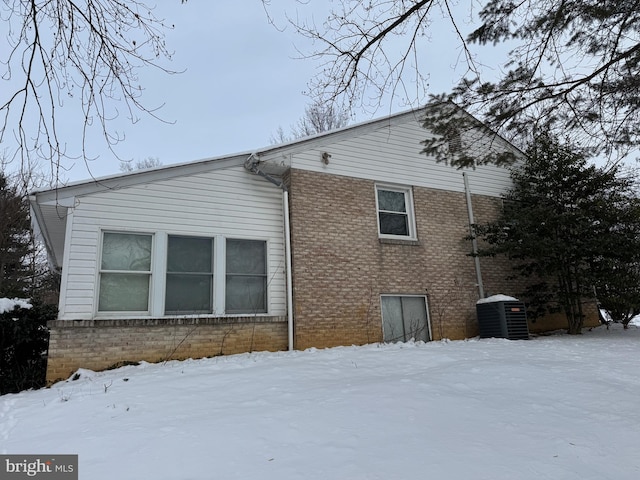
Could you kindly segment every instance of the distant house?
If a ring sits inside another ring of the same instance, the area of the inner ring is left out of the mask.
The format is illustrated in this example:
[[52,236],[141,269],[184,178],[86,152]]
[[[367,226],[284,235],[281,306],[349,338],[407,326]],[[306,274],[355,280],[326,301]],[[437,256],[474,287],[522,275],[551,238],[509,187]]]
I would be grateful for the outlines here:
[[[77,368],[101,369],[131,361],[157,361],[265,350],[299,349],[403,340],[458,339],[478,335],[475,306],[482,283],[485,295],[500,293],[515,296],[521,287],[505,279],[510,270],[505,259],[483,259],[477,269],[467,237],[471,212],[479,223],[495,217],[502,205],[500,196],[511,183],[508,169],[485,165],[462,172],[420,153],[421,143],[430,133],[422,127],[421,111],[410,111],[258,151],[135,172],[32,193],[32,211],[52,260],[62,273],[58,319],[49,323],[51,335],[47,379],[67,378]],[[478,142],[479,148],[515,148],[495,135],[490,142]],[[531,330],[549,328],[555,324],[537,323]]]

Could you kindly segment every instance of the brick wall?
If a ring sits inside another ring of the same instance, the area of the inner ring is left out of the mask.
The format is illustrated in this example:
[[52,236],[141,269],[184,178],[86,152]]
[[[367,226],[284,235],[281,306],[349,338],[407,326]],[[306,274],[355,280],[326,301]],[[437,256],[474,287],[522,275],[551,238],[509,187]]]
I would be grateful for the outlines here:
[[169,360],[206,357],[255,351],[274,351],[287,349],[287,322],[285,317],[235,317],[231,318],[174,318],[119,320],[53,321],[48,323],[50,330],[50,340],[47,370],[47,383],[67,378],[79,368],[103,370],[124,362],[139,361],[158,362]]
[[[469,232],[467,208],[465,194],[417,187],[413,188],[418,242],[385,241],[378,238],[375,197],[375,182],[293,169],[289,178],[295,315],[295,349],[378,342],[382,340],[380,294],[427,295],[433,339],[460,339],[478,335],[475,307],[478,295],[474,261],[470,255],[472,242],[465,239]],[[481,258],[485,294],[504,294],[514,296],[522,289],[522,281],[505,279],[513,272],[505,258]],[[501,206],[500,199],[474,195],[472,200],[476,222],[480,223],[495,217]]]

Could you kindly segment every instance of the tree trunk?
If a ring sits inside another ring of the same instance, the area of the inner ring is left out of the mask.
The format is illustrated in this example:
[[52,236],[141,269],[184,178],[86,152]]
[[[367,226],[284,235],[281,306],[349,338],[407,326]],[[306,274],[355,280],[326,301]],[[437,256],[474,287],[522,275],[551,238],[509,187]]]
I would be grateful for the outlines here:
[[563,307],[568,323],[567,333],[571,335],[576,335],[581,334],[583,323],[583,319],[580,295],[580,287],[579,282],[575,278],[576,276],[569,267],[559,279],[559,283],[562,289]]

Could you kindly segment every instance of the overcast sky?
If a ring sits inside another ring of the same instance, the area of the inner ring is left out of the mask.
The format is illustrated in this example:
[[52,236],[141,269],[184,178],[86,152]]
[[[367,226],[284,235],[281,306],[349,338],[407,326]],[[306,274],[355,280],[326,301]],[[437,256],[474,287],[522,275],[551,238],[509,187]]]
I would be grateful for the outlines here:
[[[308,50],[309,45],[289,27],[282,32],[270,25],[261,0],[228,0],[216,1],[190,0],[184,5],[178,0],[162,0],[156,9],[156,15],[176,27],[166,35],[168,47],[175,52],[170,68],[185,72],[175,75],[147,69],[139,72],[140,82],[145,89],[142,100],[148,107],[164,106],[157,112],[168,124],[144,116],[133,126],[124,113],[112,125],[127,138],[115,147],[119,157],[136,161],[150,157],[157,158],[165,165],[253,150],[268,145],[280,125],[288,133],[290,128],[303,114],[310,101],[304,94],[308,80],[318,73],[318,64],[312,59],[301,60],[297,49]],[[429,64],[430,84],[434,94],[450,89],[459,76],[452,70],[458,55],[450,25],[443,21],[441,25],[434,25],[434,32],[423,65]],[[74,181],[119,173],[119,161],[97,140],[90,145],[90,153],[100,156],[86,167],[80,159],[60,177]],[[326,15],[331,2],[312,0],[305,6],[297,5],[294,0],[272,1],[270,13],[280,26],[287,25],[282,11],[308,18],[313,14],[318,22]],[[382,105],[375,114],[356,111],[354,121],[359,122],[408,109],[399,98],[396,103]],[[70,151],[78,148],[80,128],[62,116],[63,135]]]

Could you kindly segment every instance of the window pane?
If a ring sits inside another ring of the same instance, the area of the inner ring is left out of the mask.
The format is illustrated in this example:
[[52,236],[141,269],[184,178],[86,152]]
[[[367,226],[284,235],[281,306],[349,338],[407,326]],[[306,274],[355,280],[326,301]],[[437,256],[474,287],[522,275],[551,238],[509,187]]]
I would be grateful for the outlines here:
[[378,190],[378,194],[379,210],[382,210],[396,212],[406,212],[405,197],[405,193],[401,192],[385,190]]
[[212,273],[213,239],[204,238],[169,236],[168,241],[167,272],[201,272]]
[[385,342],[408,341],[412,339],[426,341],[430,340],[427,318],[426,305],[425,298],[418,296],[383,296],[381,299],[383,327],[383,338]]
[[382,308],[383,332],[383,340],[386,342],[404,341],[404,324],[402,320],[402,309],[400,297],[383,296],[381,300]]
[[248,240],[227,239],[226,244],[226,271],[229,275],[231,273],[240,274],[262,274],[266,275],[266,242],[262,241]]
[[226,305],[225,309],[227,313],[246,313],[250,314],[267,312],[266,297],[266,276],[245,276],[227,275],[226,280]]
[[139,271],[150,271],[151,261],[151,253],[152,239],[151,235],[147,235],[116,233],[104,233],[101,269],[106,270]]
[[167,274],[167,278],[165,302],[165,312],[173,313],[177,312],[184,313],[208,313],[212,311],[212,275],[196,275],[174,274]]
[[404,214],[396,214],[379,212],[380,233],[383,234],[405,236],[409,236],[408,216]]
[[225,311],[229,313],[245,313],[250,314],[267,312],[266,241],[227,239],[226,244],[226,278]]
[[146,274],[135,274],[101,273],[100,278],[99,311],[148,311],[149,286],[149,281],[150,275]]
[[416,341],[420,340],[425,341],[429,341],[429,335],[427,321],[425,299],[422,297],[402,297],[402,305],[405,335],[405,340],[409,340],[413,337]]

